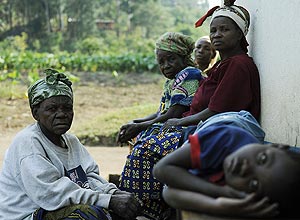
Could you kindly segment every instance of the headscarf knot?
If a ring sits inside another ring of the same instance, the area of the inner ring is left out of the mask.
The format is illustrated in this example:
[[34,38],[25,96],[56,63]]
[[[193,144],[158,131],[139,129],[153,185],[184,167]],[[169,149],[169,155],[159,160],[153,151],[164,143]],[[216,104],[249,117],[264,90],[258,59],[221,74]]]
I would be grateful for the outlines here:
[[37,81],[32,85],[28,88],[28,93],[29,103],[31,108],[36,105],[49,98],[55,96],[68,96],[73,102],[73,95],[72,86],[71,88],[72,83],[64,73],[61,73],[56,70],[50,68],[43,71],[46,74],[45,78],[41,79]]
[[45,82],[50,85],[58,84],[59,81],[63,82],[71,88],[72,83],[65,74],[61,73],[54,69],[49,68],[45,70],[44,71],[45,75],[46,73]]
[[225,0],[224,4],[222,7],[216,6],[211,9],[195,23],[195,27],[197,27],[201,26],[208,17],[212,16],[211,21],[211,23],[214,18],[221,16],[227,17],[233,20],[236,24],[241,30],[245,37],[247,35],[250,23],[250,17],[249,13],[244,7],[240,6],[234,5],[234,0],[228,1],[230,0]]

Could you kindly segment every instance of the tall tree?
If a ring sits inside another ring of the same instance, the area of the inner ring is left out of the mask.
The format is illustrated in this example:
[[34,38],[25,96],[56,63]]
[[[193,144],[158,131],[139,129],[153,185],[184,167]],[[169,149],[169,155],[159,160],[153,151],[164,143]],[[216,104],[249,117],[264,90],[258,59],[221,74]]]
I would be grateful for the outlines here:
[[132,13],[132,16],[131,21],[132,29],[141,28],[143,31],[143,37],[147,38],[156,37],[166,31],[174,24],[174,19],[167,9],[161,5],[157,4],[157,1],[149,0],[143,4],[139,4]]
[[64,12],[67,16],[68,22],[68,28],[67,26],[68,33],[70,38],[78,39],[82,39],[92,34],[95,29],[95,8],[100,7],[100,6],[96,0],[92,0],[88,1],[84,0],[69,0],[67,1],[66,2],[66,6]]

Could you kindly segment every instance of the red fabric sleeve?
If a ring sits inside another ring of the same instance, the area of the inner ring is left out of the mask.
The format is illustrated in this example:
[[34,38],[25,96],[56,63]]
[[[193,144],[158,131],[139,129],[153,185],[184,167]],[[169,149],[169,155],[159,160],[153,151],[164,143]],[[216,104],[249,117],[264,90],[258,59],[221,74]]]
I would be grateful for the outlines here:
[[200,144],[199,140],[198,135],[189,135],[190,148],[191,150],[190,152],[191,156],[192,168],[196,168],[200,169],[201,168],[201,164],[200,157],[201,151]]

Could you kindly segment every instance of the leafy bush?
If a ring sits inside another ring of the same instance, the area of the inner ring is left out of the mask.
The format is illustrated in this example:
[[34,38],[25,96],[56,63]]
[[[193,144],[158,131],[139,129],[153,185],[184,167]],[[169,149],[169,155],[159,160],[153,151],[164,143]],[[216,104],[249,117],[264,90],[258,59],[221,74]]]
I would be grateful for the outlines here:
[[100,52],[101,48],[101,44],[103,44],[103,42],[98,38],[94,37],[90,37],[85,39],[84,40],[77,43],[77,47],[78,51],[79,51],[84,54],[88,54],[91,55],[95,53]]
[[[26,83],[34,81],[39,78],[39,74],[43,69],[51,67],[63,71],[76,72],[80,71],[122,73],[135,72],[139,73],[144,72],[158,72],[154,51],[154,44],[153,40],[145,39],[141,39],[134,37],[121,37],[117,42],[113,35],[104,39],[93,37],[89,37],[80,42],[77,42],[76,46],[77,50],[74,52],[59,51],[54,53],[34,52],[30,50],[26,50],[27,46],[26,42],[27,36],[24,32],[21,36],[17,36],[7,39],[0,44],[0,48],[2,52],[0,56],[0,81],[9,80],[18,80]],[[37,41],[35,43],[36,48],[40,47],[41,42]]]
[[15,53],[22,52],[26,50],[28,46],[26,40],[27,42],[28,37],[27,33],[22,32],[21,36],[19,36],[9,37],[4,40],[1,42],[0,43],[0,49],[2,53],[15,52]]
[[129,53],[112,55],[90,55],[78,53],[70,54],[66,52],[61,52],[56,54],[44,53],[37,53],[29,51],[17,53],[3,53],[0,57],[0,72],[1,74],[0,81],[10,79],[17,80],[30,81],[35,80],[39,77],[37,73],[41,72],[44,69],[51,67],[59,70],[72,72],[75,71],[84,71],[95,72],[99,71],[112,72],[116,71],[121,73],[132,72],[137,72],[137,73],[146,71],[151,72],[157,72],[157,66],[154,54]]

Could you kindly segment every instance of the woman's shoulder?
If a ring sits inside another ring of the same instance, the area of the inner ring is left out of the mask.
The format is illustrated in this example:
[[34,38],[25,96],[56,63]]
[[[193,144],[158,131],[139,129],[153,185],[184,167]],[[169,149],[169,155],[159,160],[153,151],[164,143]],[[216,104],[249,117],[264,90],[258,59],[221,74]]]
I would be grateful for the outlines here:
[[42,142],[42,137],[41,132],[37,124],[38,123],[35,123],[28,126],[16,134],[16,135],[13,139],[7,151],[7,155],[10,155],[11,158],[20,159],[24,158],[31,155],[36,154],[43,151],[44,150],[40,147]]
[[251,65],[255,65],[254,61],[253,61],[252,57],[251,57],[247,54],[238,54],[240,55],[236,55],[228,58],[221,63],[227,64],[225,63],[229,64],[230,62],[230,64],[249,65],[249,64]]
[[191,80],[195,79],[200,80],[202,79],[201,71],[198,68],[189,66],[185,68],[178,73],[176,77],[176,81],[181,80],[179,81],[186,80]]
[[16,134],[13,140],[13,142],[17,141],[18,142],[20,141],[24,143],[26,141],[30,140],[32,137],[40,135],[39,134],[39,129],[37,123],[33,123],[24,128]]
[[215,72],[221,72],[225,73],[229,71],[232,73],[235,72],[239,73],[246,72],[253,73],[257,74],[258,72],[257,66],[256,65],[251,57],[250,57],[246,54],[239,54],[241,55],[236,55],[228,58],[225,60],[218,62],[220,63],[215,64],[214,69]]

